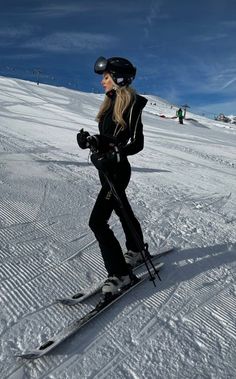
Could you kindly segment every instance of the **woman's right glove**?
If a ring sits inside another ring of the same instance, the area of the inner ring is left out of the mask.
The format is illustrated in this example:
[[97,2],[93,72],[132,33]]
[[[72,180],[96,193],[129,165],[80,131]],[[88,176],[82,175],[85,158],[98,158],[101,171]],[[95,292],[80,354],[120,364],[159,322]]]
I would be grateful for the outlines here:
[[99,144],[99,136],[97,135],[93,135],[91,136],[88,132],[81,129],[79,133],[77,135],[77,142],[80,148],[83,149],[89,148],[93,151],[97,151]]
[[81,149],[85,149],[90,147],[90,143],[89,142],[88,137],[90,137],[90,135],[86,130],[85,132],[82,128],[79,133],[77,135],[77,142],[79,146]]

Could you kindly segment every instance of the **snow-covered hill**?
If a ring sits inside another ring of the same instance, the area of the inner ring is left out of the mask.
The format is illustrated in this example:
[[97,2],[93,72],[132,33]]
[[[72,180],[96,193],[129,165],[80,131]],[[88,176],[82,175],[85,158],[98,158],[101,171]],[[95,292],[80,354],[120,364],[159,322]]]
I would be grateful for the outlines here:
[[235,125],[236,123],[236,116],[232,115],[228,115],[230,116],[226,116],[230,119],[230,123]]
[[[23,361],[15,357],[16,353],[36,347],[48,337],[88,311],[93,303],[67,308],[52,303],[55,298],[72,293],[102,279],[105,274],[97,244],[88,226],[88,219],[99,189],[99,183],[96,170],[88,161],[88,152],[80,150],[76,143],[76,134],[82,127],[92,133],[98,132],[95,117],[103,96],[79,92],[0,77],[0,310],[0,378],[100,379],[105,378],[145,379],[206,378],[223,379],[236,377],[236,296],[235,277],[236,231],[236,200],[235,163],[236,132],[235,125],[224,124],[188,113],[184,125],[179,125],[175,116],[176,108],[158,97],[148,96],[149,101],[143,115],[145,139],[145,150],[130,158],[133,168],[133,175],[128,191],[128,196],[141,223],[151,252],[168,243],[176,246],[176,251],[163,258],[165,265],[156,289],[148,282],[132,292],[48,356],[33,362]],[[116,216],[111,219],[112,227],[124,246],[123,234]]]

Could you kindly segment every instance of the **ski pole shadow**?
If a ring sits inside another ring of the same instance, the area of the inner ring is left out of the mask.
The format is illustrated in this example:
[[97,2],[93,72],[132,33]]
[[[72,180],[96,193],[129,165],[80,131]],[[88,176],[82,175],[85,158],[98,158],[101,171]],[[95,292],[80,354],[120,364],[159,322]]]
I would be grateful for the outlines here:
[[[236,261],[236,242],[231,244],[220,244],[197,248],[193,248],[182,250],[177,250],[176,254],[166,256],[166,262],[178,266],[178,263],[185,262],[185,264],[181,265],[180,269],[184,275],[182,275],[182,280],[186,279],[187,280],[191,279],[194,276],[198,275],[207,271]],[[190,267],[192,268],[190,271]]]
[[213,270],[224,266],[236,262],[236,243],[232,244],[220,244],[197,248],[191,248],[183,250],[176,250],[176,252],[171,253],[161,258],[165,265],[161,273],[160,273],[162,281],[158,285],[158,290],[164,290],[179,283],[188,282],[192,280],[196,277],[209,271],[209,273]]
[[144,168],[136,167],[132,167],[132,171],[134,172],[149,173],[156,173],[160,172],[158,173],[164,172],[169,173],[172,171],[159,169],[149,168]]

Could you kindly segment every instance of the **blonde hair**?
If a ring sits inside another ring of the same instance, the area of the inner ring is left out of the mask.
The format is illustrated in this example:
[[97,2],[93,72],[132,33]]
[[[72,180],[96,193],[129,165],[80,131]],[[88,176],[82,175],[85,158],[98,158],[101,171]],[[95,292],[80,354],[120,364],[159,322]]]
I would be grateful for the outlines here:
[[[132,102],[134,101],[136,94],[135,90],[133,88],[124,86],[125,87],[121,87],[115,86],[116,90],[116,97],[115,102],[112,119],[116,124],[120,125],[123,130],[126,126],[126,123],[123,117],[125,111]],[[103,117],[105,113],[109,108],[111,106],[112,100],[107,96],[106,95],[102,104],[96,117],[96,120],[99,122]]]

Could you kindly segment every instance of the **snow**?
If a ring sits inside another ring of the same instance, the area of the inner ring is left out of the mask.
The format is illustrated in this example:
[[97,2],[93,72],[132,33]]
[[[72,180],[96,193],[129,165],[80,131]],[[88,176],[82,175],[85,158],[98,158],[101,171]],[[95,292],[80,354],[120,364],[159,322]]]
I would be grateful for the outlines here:
[[232,115],[228,115],[230,116],[226,116],[230,119],[230,123],[235,124],[236,124],[236,116]]
[[[166,242],[176,247],[176,251],[162,258],[165,265],[161,273],[162,281],[157,283],[157,288],[148,282],[134,290],[102,315],[66,341],[52,353],[36,361],[24,361],[14,356],[23,351],[38,347],[42,342],[91,308],[92,302],[70,308],[52,304],[55,298],[67,295],[100,281],[105,273],[97,244],[88,226],[88,219],[99,189],[99,182],[96,170],[88,160],[88,151],[79,149],[76,142],[76,134],[82,127],[92,133],[97,133],[97,125],[94,120],[103,95],[86,93],[0,77],[0,258],[0,320],[0,366],[1,378],[19,379],[38,378],[63,379],[92,378],[133,379],[206,378],[217,379],[236,378],[236,316],[235,256],[236,191],[235,170],[236,124],[226,124],[188,113],[183,126],[174,118],[177,107],[157,97],[147,96],[149,101],[143,115],[145,139],[145,150],[130,158],[133,169],[132,179],[127,192],[133,208],[140,221],[151,252],[155,253]],[[112,227],[124,247],[124,238],[118,219],[114,215],[111,220]]]

